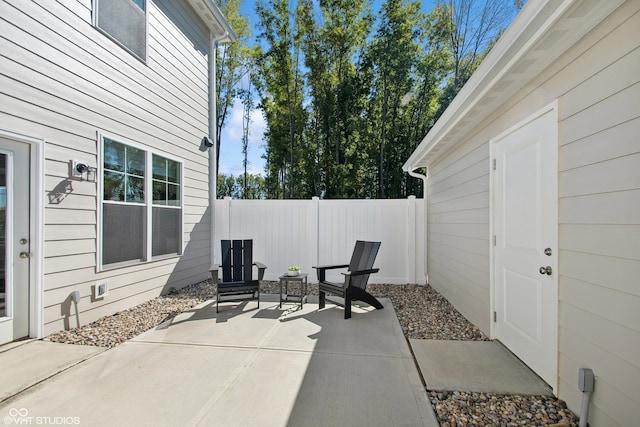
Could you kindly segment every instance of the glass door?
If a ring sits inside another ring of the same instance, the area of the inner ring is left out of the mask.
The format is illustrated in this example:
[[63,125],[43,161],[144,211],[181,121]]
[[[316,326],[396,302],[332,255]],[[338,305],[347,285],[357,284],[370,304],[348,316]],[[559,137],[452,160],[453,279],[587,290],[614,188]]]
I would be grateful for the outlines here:
[[6,139],[0,137],[0,344],[16,340],[29,335],[29,305],[30,249],[29,229],[30,213],[29,199],[30,183],[30,149],[28,144]]

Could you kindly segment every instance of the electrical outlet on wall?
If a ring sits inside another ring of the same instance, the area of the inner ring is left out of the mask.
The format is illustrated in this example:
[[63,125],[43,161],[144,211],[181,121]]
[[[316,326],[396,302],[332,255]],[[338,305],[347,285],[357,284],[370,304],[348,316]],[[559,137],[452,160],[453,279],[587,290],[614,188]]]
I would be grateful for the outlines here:
[[95,283],[94,290],[94,299],[99,299],[103,298],[108,295],[108,282],[106,281],[100,281]]

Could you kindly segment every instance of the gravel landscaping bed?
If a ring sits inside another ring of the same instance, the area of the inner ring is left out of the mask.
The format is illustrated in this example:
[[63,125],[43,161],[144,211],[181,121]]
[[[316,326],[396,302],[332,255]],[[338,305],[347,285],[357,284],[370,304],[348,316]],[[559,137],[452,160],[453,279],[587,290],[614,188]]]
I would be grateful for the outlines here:
[[[441,427],[476,426],[547,426],[552,425],[578,427],[578,418],[568,409],[563,401],[550,397],[540,396],[500,395],[489,393],[472,393],[463,391],[449,392],[427,391]],[[197,305],[215,297],[215,287],[207,280],[160,297],[78,328],[51,334],[47,340],[63,343],[112,347],[124,342]],[[390,298],[405,336],[412,339],[461,340],[487,341],[487,337],[475,326],[468,321],[441,295],[429,286],[405,285],[379,285],[371,284],[366,289],[377,297]],[[279,282],[262,282],[260,292],[275,294],[279,292]],[[317,295],[317,284],[309,284],[308,290],[310,295]]]

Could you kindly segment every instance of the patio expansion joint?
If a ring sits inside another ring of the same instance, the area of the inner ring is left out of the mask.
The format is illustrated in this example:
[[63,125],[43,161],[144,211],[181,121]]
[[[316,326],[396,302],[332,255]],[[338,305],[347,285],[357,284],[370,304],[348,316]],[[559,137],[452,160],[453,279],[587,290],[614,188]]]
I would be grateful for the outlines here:
[[202,347],[215,348],[232,349],[255,350],[262,348],[254,345],[228,344],[219,344],[203,343],[183,342],[177,341],[167,342],[148,340],[141,340],[139,339],[134,341],[128,341],[127,344],[148,345],[176,346],[191,347]]
[[369,359],[392,359],[403,360],[408,358],[403,355],[364,355],[360,353],[348,352],[340,352],[311,349],[277,347],[266,345],[252,345],[230,344],[214,344],[204,343],[182,342],[177,341],[171,342],[164,342],[148,340],[136,340],[134,341],[128,341],[127,344],[148,345],[178,346],[191,347],[200,347],[226,349],[234,349],[256,351],[263,350],[273,352],[283,352],[303,354],[318,354],[338,356],[359,357],[363,357]]
[[44,383],[86,362],[91,359],[105,353],[112,348],[101,347],[97,347],[103,350],[94,353],[82,358],[76,362],[58,370],[47,376],[42,378],[36,382],[25,387],[19,391],[8,396],[0,400],[0,404],[6,404]]

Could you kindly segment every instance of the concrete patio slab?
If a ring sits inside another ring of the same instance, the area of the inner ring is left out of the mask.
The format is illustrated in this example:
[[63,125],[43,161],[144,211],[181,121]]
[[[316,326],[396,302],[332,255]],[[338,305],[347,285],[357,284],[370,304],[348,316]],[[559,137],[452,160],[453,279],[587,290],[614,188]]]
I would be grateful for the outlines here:
[[59,374],[0,404],[0,417],[26,415],[32,417],[71,417],[82,425],[225,426],[351,426],[438,425],[390,301],[384,299],[385,309],[369,311],[365,307],[354,310],[352,319],[344,321],[342,309],[329,306],[319,312],[317,304],[306,304],[302,310],[286,306],[279,310],[277,301],[261,301],[259,310],[255,302],[225,305],[217,315],[210,301],[162,325]]
[[552,395],[552,389],[527,366],[498,342],[476,341],[447,341],[410,339],[410,343],[423,376],[427,385],[427,390],[442,391],[492,392],[501,394]]
[[0,383],[0,402],[48,378],[53,375],[65,370],[106,350],[105,348],[82,346],[75,346],[36,340],[27,340],[6,345],[0,348],[0,364],[3,374],[3,379]]

